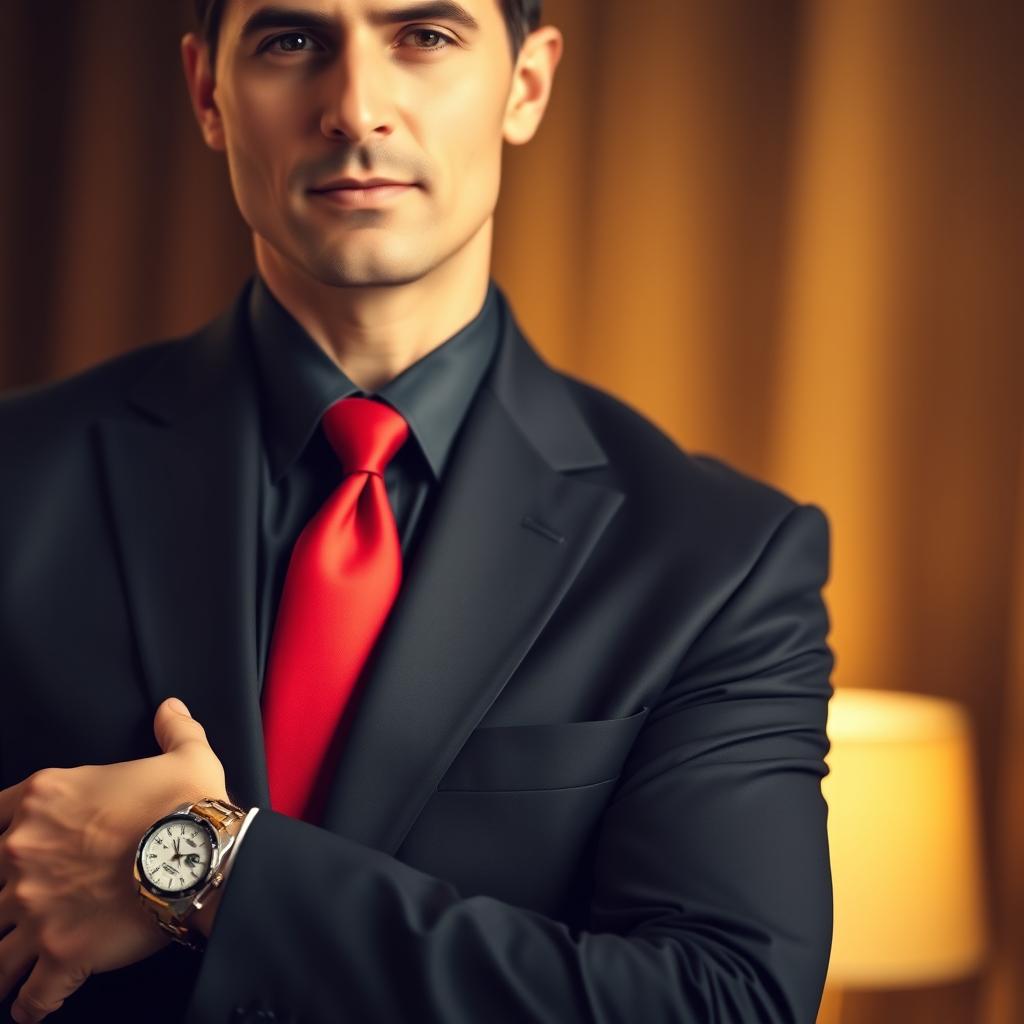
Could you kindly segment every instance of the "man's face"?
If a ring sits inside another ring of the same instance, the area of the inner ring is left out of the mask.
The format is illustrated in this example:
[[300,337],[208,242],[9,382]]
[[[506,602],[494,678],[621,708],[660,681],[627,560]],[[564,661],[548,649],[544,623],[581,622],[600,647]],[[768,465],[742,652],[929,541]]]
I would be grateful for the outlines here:
[[[514,66],[499,0],[460,0],[459,4],[417,4],[434,10],[392,20],[407,0],[273,0],[273,10],[265,0],[227,0],[221,24],[213,100],[219,111],[222,142],[211,143],[226,151],[233,188],[243,218],[283,259],[322,283],[334,285],[401,284],[421,277],[465,245],[490,219],[499,193],[502,146]],[[415,184],[386,196],[364,192],[314,192],[341,177],[392,179]],[[459,19],[460,9],[477,27]]]

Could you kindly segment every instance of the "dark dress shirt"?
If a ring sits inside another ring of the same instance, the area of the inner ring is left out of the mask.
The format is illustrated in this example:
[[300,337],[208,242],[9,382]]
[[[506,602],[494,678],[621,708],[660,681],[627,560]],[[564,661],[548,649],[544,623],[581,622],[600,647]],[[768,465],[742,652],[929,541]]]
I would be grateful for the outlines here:
[[361,391],[316,343],[256,274],[251,289],[248,309],[261,409],[263,452],[260,493],[257,617],[258,669],[261,693],[273,627],[293,545],[300,532],[342,480],[341,464],[319,425],[323,413],[337,400],[354,395],[382,400],[400,412],[409,425],[410,436],[385,468],[384,481],[400,538],[404,568],[408,567],[416,543],[433,508],[454,441],[496,351],[505,311],[495,283],[491,279],[483,306],[472,321],[375,392]]

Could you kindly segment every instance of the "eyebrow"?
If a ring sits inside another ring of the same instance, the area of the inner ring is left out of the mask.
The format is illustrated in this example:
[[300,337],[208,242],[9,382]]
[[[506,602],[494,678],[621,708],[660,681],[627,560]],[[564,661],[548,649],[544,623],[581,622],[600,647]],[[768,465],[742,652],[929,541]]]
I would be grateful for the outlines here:
[[[425,20],[446,20],[454,23],[469,31],[479,31],[480,24],[464,7],[452,0],[430,0],[403,7],[371,12],[367,19],[375,26]],[[326,34],[332,33],[337,29],[334,19],[317,11],[269,6],[258,9],[250,15],[241,28],[240,37],[243,41],[267,28],[298,27],[318,30]]]

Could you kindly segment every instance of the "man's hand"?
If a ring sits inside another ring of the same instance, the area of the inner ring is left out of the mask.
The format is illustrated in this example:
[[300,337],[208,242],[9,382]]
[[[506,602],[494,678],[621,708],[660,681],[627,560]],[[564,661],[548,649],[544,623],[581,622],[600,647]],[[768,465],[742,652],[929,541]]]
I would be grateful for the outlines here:
[[223,767],[208,743],[204,728],[187,714],[182,703],[171,697],[160,705],[154,719],[154,733],[163,753],[154,757],[107,765],[44,769],[0,792],[0,954],[0,1000],[36,960],[34,968],[19,992],[11,1014],[20,1024],[35,1023],[57,1010],[91,975],[127,966],[154,954],[171,941],[141,904],[133,876],[134,855],[144,831],[179,804],[209,797],[228,799]]

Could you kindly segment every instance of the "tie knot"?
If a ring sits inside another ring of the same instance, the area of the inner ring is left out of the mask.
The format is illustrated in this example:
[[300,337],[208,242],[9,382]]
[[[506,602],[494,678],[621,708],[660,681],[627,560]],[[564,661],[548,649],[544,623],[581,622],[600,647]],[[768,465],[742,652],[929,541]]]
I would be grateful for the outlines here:
[[323,415],[322,422],[325,433],[339,459],[346,474],[362,471],[383,475],[385,467],[406,440],[409,430],[407,422],[394,408],[381,402],[365,398],[349,397],[335,402]]

